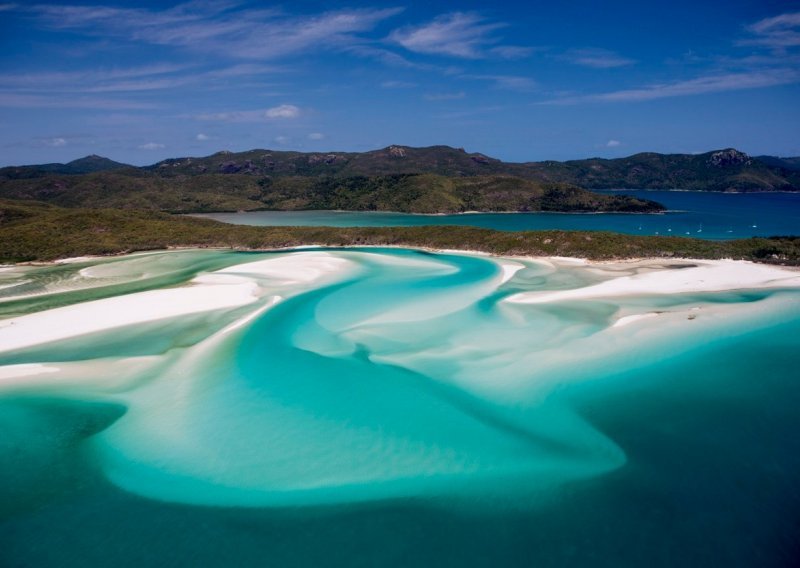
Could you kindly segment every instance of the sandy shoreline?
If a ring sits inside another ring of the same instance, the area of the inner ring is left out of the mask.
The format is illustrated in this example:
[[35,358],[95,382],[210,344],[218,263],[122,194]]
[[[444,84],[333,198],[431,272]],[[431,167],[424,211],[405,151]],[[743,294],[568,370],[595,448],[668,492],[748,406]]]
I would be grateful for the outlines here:
[[745,261],[723,260],[692,260],[670,261],[666,267],[664,259],[607,264],[585,263],[612,277],[597,284],[575,289],[552,291],[541,291],[522,292],[509,297],[504,300],[513,303],[531,304],[573,300],[581,300],[627,296],[698,293],[773,288],[791,288],[800,287],[800,271]]
[[[302,290],[304,286],[324,279],[330,275],[353,269],[354,264],[323,251],[310,251],[305,253],[289,254],[259,261],[244,263],[209,273],[199,274],[184,286],[140,292],[85,302],[0,320],[0,352],[16,350],[77,336],[101,332],[127,326],[217,310],[231,309],[264,302],[264,293],[258,281],[265,278],[273,287],[295,288]],[[266,300],[271,306],[277,301],[273,295]]]

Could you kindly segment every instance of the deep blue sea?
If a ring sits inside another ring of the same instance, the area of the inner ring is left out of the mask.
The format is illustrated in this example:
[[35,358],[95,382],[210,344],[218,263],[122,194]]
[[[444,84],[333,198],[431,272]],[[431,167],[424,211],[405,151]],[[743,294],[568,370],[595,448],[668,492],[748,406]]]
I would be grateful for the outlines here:
[[380,226],[469,225],[508,231],[558,229],[611,231],[631,234],[683,236],[718,240],[744,238],[755,236],[800,235],[800,193],[760,193],[744,194],[674,191],[626,191],[614,192],[653,200],[664,204],[670,211],[663,214],[572,214],[550,213],[485,213],[450,215],[419,215],[385,212],[347,212],[323,211],[219,213],[202,216],[234,224],[285,226],[297,225],[316,226]]
[[[158,252],[45,266],[4,267],[0,271],[0,528],[0,567],[282,567],[359,566],[682,567],[791,567],[800,560],[800,289],[794,272],[764,266],[769,287],[732,283],[702,291],[680,284],[716,278],[713,263],[585,264],[568,260],[514,259],[397,249],[353,248],[251,253],[210,250]],[[723,270],[741,270],[742,282],[753,266],[730,263]],[[615,295],[614,282],[637,289]],[[661,290],[665,277],[679,287]]]

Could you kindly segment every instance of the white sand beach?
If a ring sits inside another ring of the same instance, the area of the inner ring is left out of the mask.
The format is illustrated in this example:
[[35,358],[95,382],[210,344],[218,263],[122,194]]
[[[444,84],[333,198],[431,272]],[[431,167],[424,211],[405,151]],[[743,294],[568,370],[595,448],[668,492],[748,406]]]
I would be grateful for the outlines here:
[[768,288],[795,287],[800,286],[800,271],[781,267],[734,260],[686,260],[671,262],[667,266],[663,260],[649,260],[632,263],[597,264],[587,263],[597,273],[608,275],[609,279],[594,285],[574,289],[553,291],[529,291],[510,296],[504,300],[513,303],[530,304],[639,295],[670,294]]
[[[211,273],[198,275],[185,286],[130,294],[82,303],[11,318],[0,321],[0,353],[68,338],[127,326],[216,310],[231,309],[255,303],[267,292],[259,286],[259,279],[267,277],[275,280],[272,284],[283,286],[317,283],[321,279],[353,267],[354,263],[325,252],[310,252],[278,256],[269,259],[235,266]],[[279,301],[279,296],[266,300],[270,306]]]
[[[357,268],[358,264],[334,253],[321,250],[285,254],[229,267],[212,273],[199,275],[185,286],[131,294],[0,320],[0,352],[9,351],[120,327],[210,311],[235,308],[262,301],[277,287],[281,294],[267,301],[271,305],[300,288]],[[733,260],[697,261],[690,260],[668,261],[655,259],[614,263],[595,263],[580,259],[540,258],[516,259],[491,257],[501,269],[496,285],[508,282],[529,261],[552,266],[584,266],[606,279],[596,284],[568,290],[520,292],[502,300],[513,304],[531,304],[628,296],[789,287],[800,287],[800,270]],[[615,327],[625,326],[653,315],[629,313],[620,315]]]

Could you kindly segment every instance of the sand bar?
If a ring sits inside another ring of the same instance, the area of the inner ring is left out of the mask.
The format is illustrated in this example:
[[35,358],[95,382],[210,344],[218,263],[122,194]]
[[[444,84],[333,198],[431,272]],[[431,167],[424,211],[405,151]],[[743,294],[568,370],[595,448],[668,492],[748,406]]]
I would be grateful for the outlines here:
[[[120,327],[216,310],[236,308],[261,301],[264,291],[256,280],[265,277],[276,278],[280,284],[310,283],[355,266],[353,262],[325,252],[310,252],[277,256],[266,260],[247,263],[196,276],[187,286],[148,291],[81,303],[0,321],[0,352],[9,351]],[[269,305],[274,304],[278,299],[268,299]]]
[[620,275],[609,266],[610,279],[593,285],[574,289],[553,291],[534,291],[522,292],[508,297],[505,301],[513,303],[530,304],[639,295],[673,294],[766,288],[800,287],[800,271],[769,265],[758,264],[746,261],[721,260],[680,262],[668,267],[659,268],[663,261],[633,264],[630,270],[657,268],[640,273]]

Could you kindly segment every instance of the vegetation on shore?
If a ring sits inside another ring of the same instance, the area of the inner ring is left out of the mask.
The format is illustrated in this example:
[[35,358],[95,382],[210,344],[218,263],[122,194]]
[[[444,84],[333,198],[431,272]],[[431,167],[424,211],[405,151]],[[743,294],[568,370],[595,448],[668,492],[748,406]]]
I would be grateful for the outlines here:
[[339,209],[358,211],[396,211],[414,213],[454,213],[474,210],[485,211],[503,211],[660,212],[664,207],[652,201],[621,195],[601,195],[567,184],[538,182],[511,176],[448,177],[434,174],[398,174],[374,176],[331,177],[291,176],[274,177],[216,173],[191,176],[166,177],[138,170],[96,172],[83,175],[50,174],[45,176],[0,181],[0,197],[39,200],[66,207],[93,207],[127,209],[148,209],[185,213],[270,209],[279,210]]
[[162,212],[101,209],[62,208],[43,203],[0,200],[0,262],[48,261],[60,258],[87,255],[106,255],[174,247],[220,247],[247,250],[262,250],[304,245],[349,246],[379,245],[474,250],[504,255],[567,256],[595,259],[614,259],[644,257],[731,258],[800,266],[800,237],[755,238],[720,242],[679,237],[632,236],[606,232],[568,231],[541,231],[507,232],[471,227],[444,226],[343,228],[321,227],[258,227],[230,225],[206,219],[173,216]]
[[665,210],[659,203],[623,195],[598,195],[590,189],[678,189],[728,191],[800,191],[800,170],[794,167],[793,158],[754,158],[732,149],[696,155],[641,153],[626,158],[510,163],[447,146],[420,148],[390,146],[385,149],[359,153],[310,153],[255,150],[240,153],[220,152],[207,157],[169,159],[147,167],[132,167],[93,155],[69,163],[0,168],[0,198],[43,201],[64,207],[147,209],[177,213],[264,210],[310,210],[395,211],[413,213],[455,213],[467,211],[493,211],[630,212],[651,213]]

